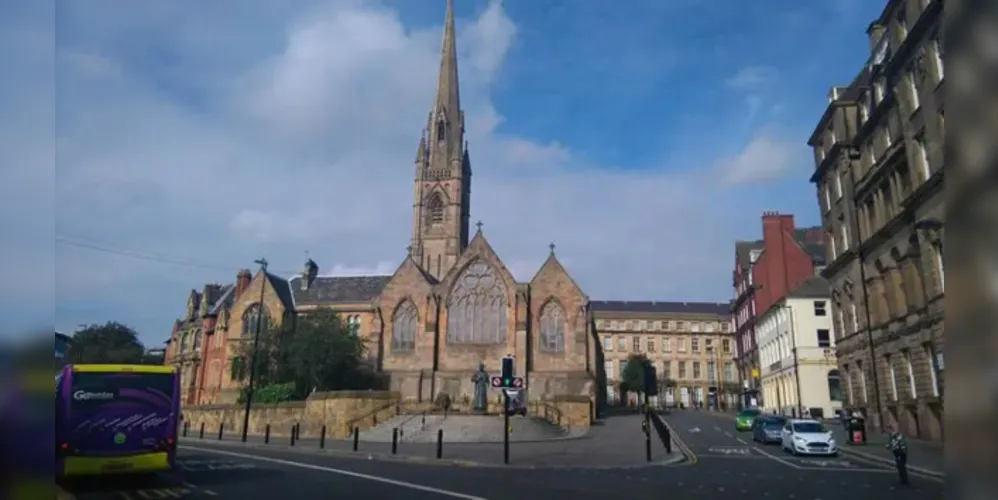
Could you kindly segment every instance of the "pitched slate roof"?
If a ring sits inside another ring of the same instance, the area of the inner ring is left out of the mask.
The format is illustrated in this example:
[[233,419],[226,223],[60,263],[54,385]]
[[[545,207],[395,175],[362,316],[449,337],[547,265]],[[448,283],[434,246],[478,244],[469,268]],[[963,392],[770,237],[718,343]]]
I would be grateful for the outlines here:
[[291,291],[289,281],[281,277],[268,272],[266,275],[270,283],[278,297],[287,308],[291,308],[294,304],[294,297]]
[[762,250],[764,247],[764,242],[761,240],[756,240],[754,241],[736,241],[736,261],[739,268],[743,270],[747,270],[750,264],[751,264],[750,259],[751,252],[754,250]]
[[230,307],[235,297],[235,284],[228,284],[223,287],[221,291],[221,295],[214,301],[209,310],[209,315],[216,315],[223,309]]
[[829,283],[826,279],[816,276],[812,276],[805,280],[787,295],[791,298],[826,298],[830,297],[830,288]]
[[591,309],[596,312],[621,312],[644,313],[672,313],[695,314],[704,314],[730,316],[730,302],[715,303],[711,302],[669,302],[647,301],[598,301],[590,301]]
[[289,279],[285,283],[294,305],[318,305],[336,303],[365,302],[373,299],[379,295],[392,277],[388,275],[375,275],[369,276],[334,277],[324,276],[316,277],[306,291],[301,288],[301,276],[295,276]]

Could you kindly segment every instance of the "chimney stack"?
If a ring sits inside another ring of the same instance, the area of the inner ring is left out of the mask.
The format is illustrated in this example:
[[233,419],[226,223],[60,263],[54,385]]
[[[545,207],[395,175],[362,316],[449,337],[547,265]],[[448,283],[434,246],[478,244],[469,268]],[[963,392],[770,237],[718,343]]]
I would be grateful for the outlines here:
[[241,269],[237,274],[235,288],[235,298],[238,299],[248,288],[251,282],[252,278],[251,272],[247,269]]

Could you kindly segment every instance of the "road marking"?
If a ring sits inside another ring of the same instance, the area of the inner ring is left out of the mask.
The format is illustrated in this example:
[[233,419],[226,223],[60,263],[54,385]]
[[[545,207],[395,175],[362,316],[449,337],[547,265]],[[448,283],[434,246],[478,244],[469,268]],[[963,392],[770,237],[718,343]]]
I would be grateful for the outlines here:
[[393,485],[414,490],[422,491],[465,500],[487,500],[485,498],[437,488],[381,477],[365,474],[347,470],[321,466],[288,460],[220,450],[208,448],[202,448],[191,446],[181,446],[181,448],[207,453],[217,454],[259,461],[324,472]]
[[736,438],[736,440],[740,443],[747,445],[750,444],[741,438]]
[[701,429],[699,427],[696,427],[689,429],[689,432],[692,433],[697,433],[701,432]]
[[734,437],[730,432],[726,431],[724,431],[724,434],[728,437]]
[[[679,435],[669,423],[664,419],[660,418],[660,420],[669,432],[669,435],[674,443],[679,447],[681,452],[687,457],[686,465],[691,466],[697,464],[698,458],[696,454],[686,444],[683,440],[679,438]],[[697,426],[695,433],[701,431]],[[692,428],[689,432],[694,432]]]
[[708,449],[709,452],[727,455],[751,455],[751,449],[747,447],[716,446],[713,446]]
[[804,468],[776,456],[761,449],[755,446],[754,450],[763,455],[778,462],[788,466],[800,470]]
[[[839,448],[841,453],[848,455],[856,460],[888,469],[890,469],[895,466],[889,459],[873,456],[859,451],[846,448]],[[908,470],[909,474],[915,475],[941,483],[945,483],[945,476],[942,477],[937,474],[933,474],[923,471],[909,465]]]

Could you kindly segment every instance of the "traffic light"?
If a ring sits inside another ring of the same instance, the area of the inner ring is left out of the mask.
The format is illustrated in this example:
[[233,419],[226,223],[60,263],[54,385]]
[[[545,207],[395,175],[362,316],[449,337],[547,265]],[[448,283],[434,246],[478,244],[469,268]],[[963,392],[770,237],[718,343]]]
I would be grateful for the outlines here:
[[515,375],[515,359],[511,356],[503,356],[501,364],[501,369],[502,387],[513,387]]

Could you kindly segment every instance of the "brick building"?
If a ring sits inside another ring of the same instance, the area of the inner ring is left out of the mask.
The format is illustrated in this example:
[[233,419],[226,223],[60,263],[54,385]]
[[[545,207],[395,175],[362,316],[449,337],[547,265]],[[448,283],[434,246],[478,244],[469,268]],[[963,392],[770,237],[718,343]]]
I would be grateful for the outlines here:
[[821,269],[825,264],[824,235],[819,227],[796,228],[793,215],[769,212],[762,215],[762,239],[753,241],[738,241],[735,245],[735,267],[733,273],[734,298],[731,308],[735,332],[736,354],[735,358],[739,379],[746,397],[755,397],[760,404],[760,363],[755,328],[756,318]]
[[943,399],[943,308],[944,288],[943,253],[944,77],[941,33],[942,1],[891,0],[869,27],[870,58],[850,85],[831,89],[828,104],[808,143],[814,148],[816,168],[811,180],[816,185],[823,226],[829,237],[828,264],[822,275],[830,281],[840,371],[844,377],[848,405],[862,409],[875,420],[895,424],[912,437],[942,439]]
[[482,362],[491,373],[499,370],[501,356],[515,354],[531,400],[547,396],[584,396],[595,398],[603,394],[599,380],[599,344],[591,325],[589,299],[558,260],[553,243],[546,261],[529,281],[516,281],[487,240],[479,223],[473,233],[469,228],[471,181],[471,162],[465,141],[464,114],[460,106],[453,8],[448,1],[437,93],[415,155],[415,168],[412,233],[407,254],[393,275],[352,277],[320,277],[317,264],[309,259],[300,275],[287,280],[270,274],[241,272],[233,285],[207,285],[201,292],[191,291],[186,317],[175,324],[167,361],[181,366],[189,403],[232,401],[245,376],[236,346],[249,337],[257,320],[276,325],[316,307],[329,307],[342,314],[367,344],[375,367],[390,378],[391,388],[410,400],[429,401],[442,391],[459,400],[473,396],[472,374]]

